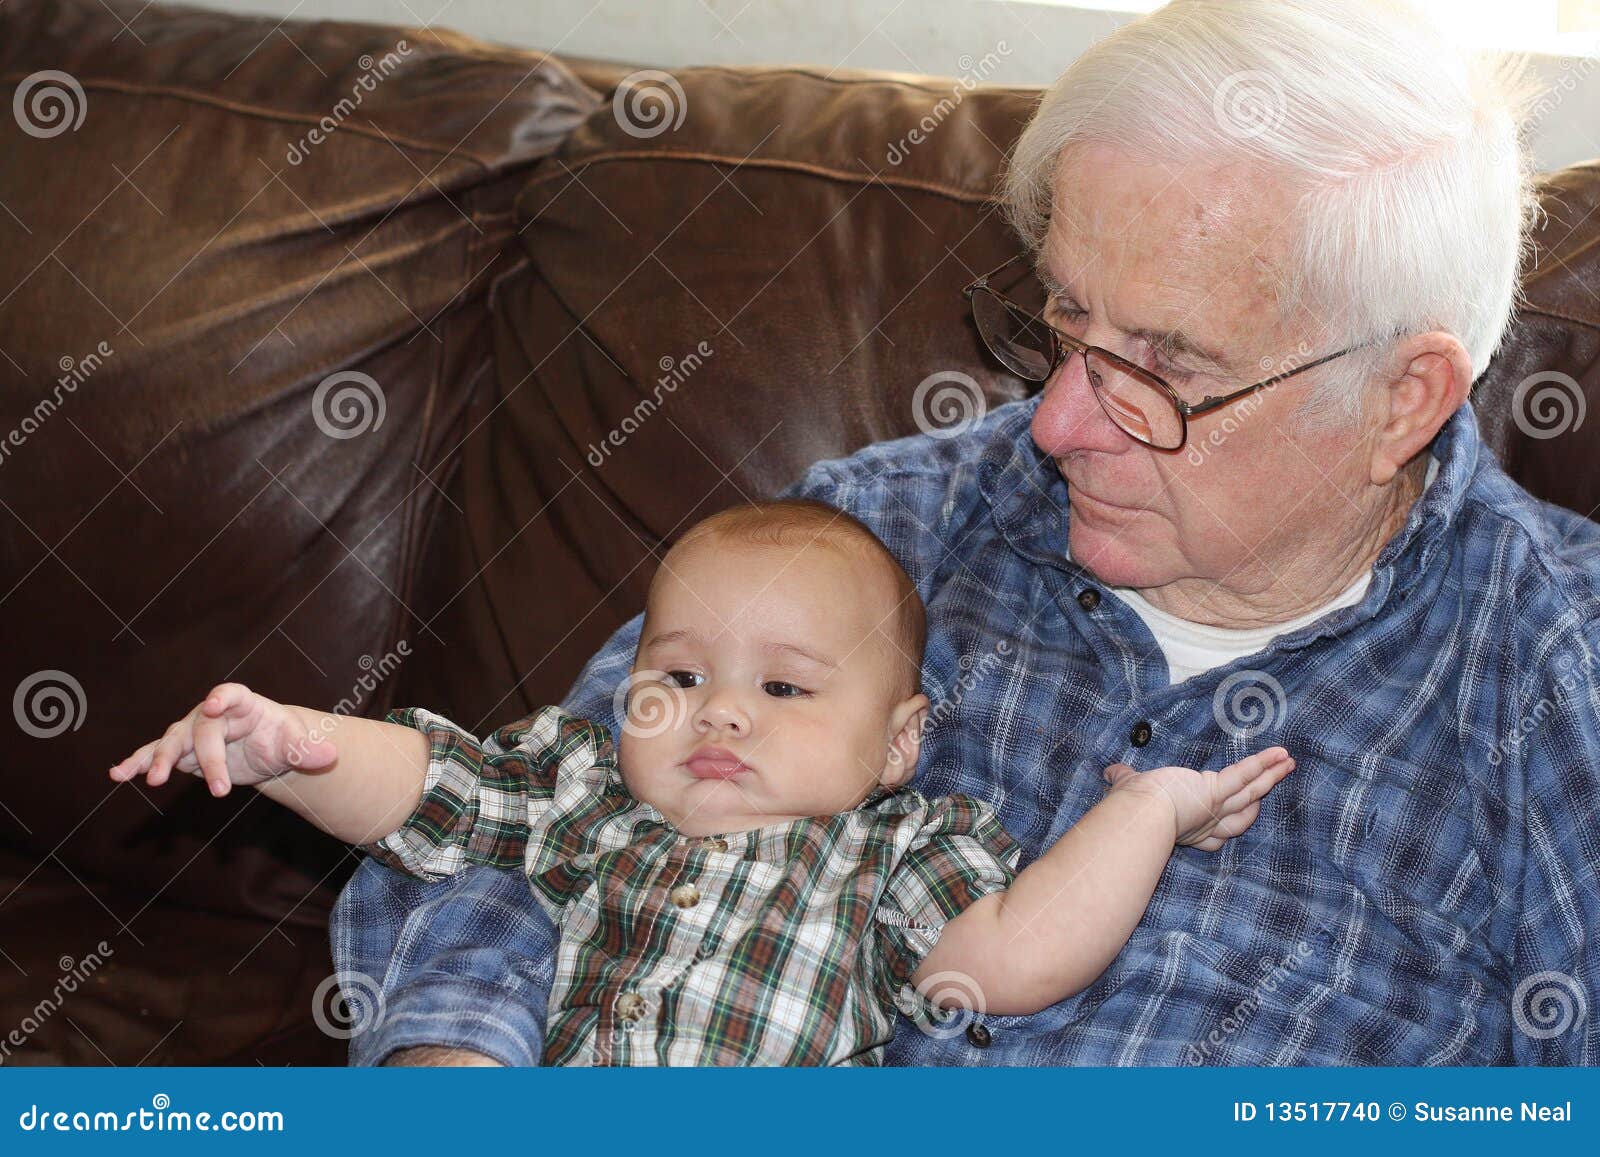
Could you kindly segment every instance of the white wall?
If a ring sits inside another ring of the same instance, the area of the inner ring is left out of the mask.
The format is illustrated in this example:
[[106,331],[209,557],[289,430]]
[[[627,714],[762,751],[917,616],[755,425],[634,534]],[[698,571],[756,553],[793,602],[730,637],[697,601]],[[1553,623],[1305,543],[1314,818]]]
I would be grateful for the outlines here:
[[[567,54],[669,67],[703,64],[806,64],[825,68],[880,69],[950,76],[969,75],[975,62],[988,58],[993,67],[976,79],[998,84],[1043,85],[1050,83],[1081,50],[1132,17],[1126,12],[1084,10],[1031,0],[174,0],[217,9],[273,15],[291,19],[337,19],[449,28],[489,40]],[[1540,74],[1552,90],[1537,114],[1531,140],[1538,167],[1548,170],[1600,155],[1600,43],[1589,56],[1537,56]]]
[[990,78],[995,83],[1044,84],[1055,78],[1079,50],[1133,16],[1126,14],[1005,0],[185,0],[209,8],[319,19],[348,19],[448,27],[483,38],[569,54],[674,67],[701,64],[820,64],[827,68],[882,69],[953,76],[963,75],[962,56],[982,57],[1006,41],[1005,71]]

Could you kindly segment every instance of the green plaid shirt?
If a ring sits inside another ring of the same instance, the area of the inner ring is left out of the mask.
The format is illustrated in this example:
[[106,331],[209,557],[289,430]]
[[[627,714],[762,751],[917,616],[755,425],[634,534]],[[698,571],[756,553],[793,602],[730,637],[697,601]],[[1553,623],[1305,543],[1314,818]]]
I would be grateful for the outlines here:
[[944,1028],[908,984],[947,921],[983,895],[1009,887],[1020,851],[985,803],[967,795],[928,800],[914,791],[880,789],[848,813],[789,821],[715,837],[684,837],[651,805],[631,797],[619,774],[612,734],[597,723],[547,707],[496,730],[485,744],[435,713],[414,707],[389,712],[387,720],[426,732],[432,747],[421,802],[401,829],[360,849],[396,869],[426,880],[440,880],[474,863],[521,870],[561,931],[544,1057],[546,1064],[687,1065],[880,1064],[899,1008],[939,1032]]

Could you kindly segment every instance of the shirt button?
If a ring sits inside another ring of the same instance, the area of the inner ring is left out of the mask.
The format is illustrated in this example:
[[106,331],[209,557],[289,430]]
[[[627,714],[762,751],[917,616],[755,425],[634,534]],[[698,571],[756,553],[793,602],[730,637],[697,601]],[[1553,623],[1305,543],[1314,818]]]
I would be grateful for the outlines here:
[[571,862],[574,867],[581,871],[586,871],[594,867],[595,859],[594,855],[590,853],[580,853],[572,858]]
[[701,894],[698,888],[691,882],[674,886],[669,893],[669,900],[678,907],[687,909],[695,906],[701,900]]
[[1098,607],[1100,600],[1099,592],[1092,588],[1087,588],[1077,594],[1077,601],[1082,608],[1087,611],[1093,611]]
[[968,1041],[972,1046],[981,1049],[986,1049],[992,1042],[992,1034],[983,1024],[976,1021],[968,1025],[965,1034]]
[[709,850],[720,852],[724,852],[728,851],[729,847],[728,841],[720,837],[710,837],[702,840],[701,843],[703,847]]
[[1142,747],[1149,743],[1152,736],[1152,726],[1146,721],[1139,721],[1132,728],[1130,734],[1130,742],[1136,747]]
[[619,994],[614,1003],[615,1012],[619,1019],[629,1023],[637,1022],[643,1017],[646,1006],[645,998],[634,992],[624,992]]

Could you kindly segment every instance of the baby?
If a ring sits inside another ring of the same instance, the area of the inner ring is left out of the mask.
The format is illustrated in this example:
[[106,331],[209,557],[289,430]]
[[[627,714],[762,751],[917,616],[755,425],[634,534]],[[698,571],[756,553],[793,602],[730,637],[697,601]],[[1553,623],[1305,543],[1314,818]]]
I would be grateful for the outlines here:
[[967,795],[928,799],[909,787],[930,702],[918,689],[926,626],[923,605],[903,568],[867,528],[846,513],[810,500],[779,500],[725,510],[692,527],[665,556],[651,585],[634,665],[618,695],[619,747],[605,726],[548,706],[500,728],[484,742],[424,708],[397,709],[384,721],[329,716],[272,701],[236,683],[219,684],[198,707],[109,771],[112,779],[164,783],[174,769],[205,777],[215,795],[248,784],[392,867],[432,881],[475,863],[520,870],[561,931],[543,1060],[552,1064],[879,1064],[899,1010],[936,1032],[952,1020],[949,1008],[1009,1015],[1038,1011],[1087,987],[1118,954],[1141,917],[1175,843],[1214,850],[1254,822],[1262,796],[1294,767],[1280,746],[1218,770],[1106,768],[1107,796],[1027,868],[988,804]]

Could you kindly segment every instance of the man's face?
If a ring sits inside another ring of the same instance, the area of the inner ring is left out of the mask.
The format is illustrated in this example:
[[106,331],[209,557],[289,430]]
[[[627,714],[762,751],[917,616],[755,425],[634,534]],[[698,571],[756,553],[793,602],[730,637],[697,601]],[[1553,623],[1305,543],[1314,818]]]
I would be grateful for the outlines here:
[[619,767],[632,795],[657,807],[682,833],[695,836],[734,832],[798,818],[847,812],[881,781],[898,781],[910,772],[888,758],[894,733],[899,655],[891,638],[896,589],[881,567],[854,551],[820,543],[771,546],[707,537],[671,551],[652,588],[631,688],[629,714],[619,740]]
[[[1292,201],[1254,175],[1230,170],[1144,166],[1103,145],[1070,151],[1058,169],[1043,265],[1062,292],[1046,306],[1047,321],[1091,344],[1102,346],[1160,375],[1191,403],[1241,388],[1333,351],[1305,344],[1316,339],[1316,318],[1302,319],[1295,333],[1278,322],[1274,286],[1285,250]],[[1145,447],[1119,430],[1102,410],[1086,378],[1082,357],[1073,355],[1047,384],[1030,430],[1037,446],[1054,458],[1070,489],[1070,555],[1108,584],[1149,590],[1186,577],[1210,580],[1241,590],[1264,589],[1317,527],[1334,514],[1347,523],[1349,498],[1366,480],[1360,427],[1299,438],[1289,416],[1328,371],[1319,368],[1190,421],[1188,446],[1174,454]],[[1141,331],[1180,331],[1222,359],[1221,367],[1179,352],[1164,361],[1154,342],[1129,335]]]

